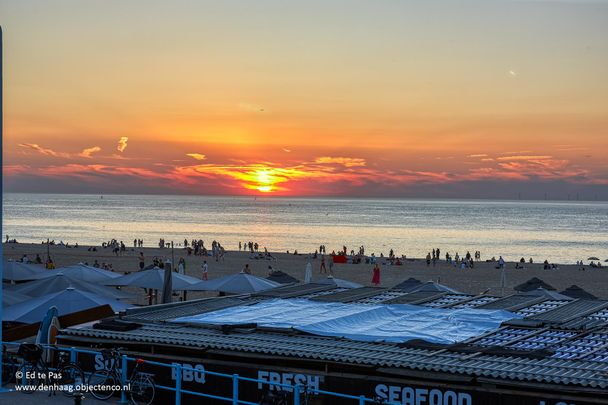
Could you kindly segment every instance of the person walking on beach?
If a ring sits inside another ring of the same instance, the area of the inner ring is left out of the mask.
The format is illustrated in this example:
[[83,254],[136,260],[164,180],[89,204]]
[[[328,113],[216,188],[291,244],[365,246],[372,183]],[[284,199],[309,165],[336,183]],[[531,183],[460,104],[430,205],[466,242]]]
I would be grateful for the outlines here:
[[505,265],[505,261],[502,256],[499,256],[498,264],[500,269],[503,269]]
[[139,269],[140,271],[144,269],[145,263],[144,255],[143,252],[140,252],[139,257]]
[[378,264],[375,264],[375,265],[373,269],[372,283],[374,286],[378,286],[380,283],[380,268]]
[[202,265],[202,279],[206,281],[208,280],[208,265],[206,261],[204,261]]
[[312,281],[312,265],[309,257],[305,270],[305,275],[304,282],[307,283],[311,283]]
[[178,262],[178,266],[177,269],[179,274],[184,275],[185,275],[186,263],[184,258],[182,257],[181,257]]
[[426,259],[427,267],[429,267],[431,262],[431,254],[429,251],[426,256]]
[[320,269],[319,273],[327,273],[327,271],[325,263],[325,259],[324,255],[321,255],[321,260]]

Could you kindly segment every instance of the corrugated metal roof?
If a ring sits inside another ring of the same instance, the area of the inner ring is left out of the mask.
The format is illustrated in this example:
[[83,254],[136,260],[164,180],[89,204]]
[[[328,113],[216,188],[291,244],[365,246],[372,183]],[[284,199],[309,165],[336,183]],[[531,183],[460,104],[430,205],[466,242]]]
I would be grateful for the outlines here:
[[[403,369],[465,374],[472,376],[607,388],[608,380],[608,301],[588,300],[564,301],[532,296],[514,295],[503,298],[446,293],[426,292],[406,293],[402,291],[366,287],[347,290],[328,285],[305,284],[280,288],[262,294],[221,297],[129,310],[124,319],[145,324],[141,328],[130,331],[109,331],[87,327],[62,330],[62,338],[86,339],[92,342],[113,341],[157,344],[278,356]],[[239,305],[247,305],[273,297],[313,297],[319,295],[315,300],[367,303],[402,303],[455,308],[469,307],[520,310],[527,318],[503,323],[500,329],[468,340],[458,345],[446,345],[433,348],[423,346],[354,341],[338,338],[298,334],[292,331],[244,330],[236,329],[227,335],[214,328],[161,322],[179,317],[193,315]]]
[[473,299],[474,297],[473,295],[461,294],[452,294],[448,293],[436,299],[422,303],[423,306],[433,307],[438,308],[442,308],[449,307],[456,304]]
[[514,311],[534,304],[540,302],[547,300],[542,297],[535,296],[531,296],[516,294],[499,299],[494,301],[487,304],[481,305],[476,308],[483,309],[501,309]]
[[185,316],[189,316],[245,304],[259,301],[261,299],[254,299],[247,297],[233,297],[227,296],[225,297],[216,297],[178,303],[128,309],[123,319],[135,321],[163,321]]
[[571,302],[567,300],[559,300],[547,299],[547,300],[537,303],[520,309],[515,312],[526,317],[533,317],[536,315],[555,309],[559,307],[567,304]]
[[366,304],[376,304],[385,303],[395,298],[397,298],[407,294],[406,292],[400,290],[396,290],[390,289],[392,290],[385,290],[375,295],[355,300],[353,303]]
[[451,306],[451,308],[457,309],[464,308],[473,308],[488,304],[495,301],[499,299],[499,297],[489,296],[483,295],[474,298],[470,300],[463,301]]
[[326,302],[339,302],[346,303],[374,296],[378,294],[382,293],[387,290],[383,288],[373,287],[359,287],[361,288],[350,289],[330,294],[319,296],[312,298],[312,300]]
[[568,304],[560,306],[552,310],[535,315],[530,317],[531,319],[540,320],[544,322],[549,322],[562,323],[570,321],[574,319],[594,313],[604,308],[608,307],[608,301],[590,300],[579,299],[568,303]]
[[364,365],[461,374],[555,384],[569,384],[581,386],[604,388],[608,386],[608,353],[598,351],[587,360],[575,358],[524,358],[516,356],[481,354],[472,357],[462,353],[446,350],[436,350],[404,347],[394,344],[351,341],[336,338],[257,331],[251,332],[234,331],[227,335],[218,330],[181,325],[149,324],[135,330],[118,332],[88,328],[70,328],[62,330],[60,339],[79,338],[88,338],[97,342],[105,340],[125,344],[130,342],[201,348],[201,349],[231,351],[243,353],[252,353]]
[[420,291],[418,292],[410,293],[388,300],[383,303],[390,304],[417,304],[434,300],[446,294],[445,292],[427,291]]
[[286,298],[297,297],[317,292],[324,291],[330,291],[336,288],[336,285],[324,284],[305,283],[303,284],[299,284],[276,288],[259,293],[255,295],[264,296],[278,298]]

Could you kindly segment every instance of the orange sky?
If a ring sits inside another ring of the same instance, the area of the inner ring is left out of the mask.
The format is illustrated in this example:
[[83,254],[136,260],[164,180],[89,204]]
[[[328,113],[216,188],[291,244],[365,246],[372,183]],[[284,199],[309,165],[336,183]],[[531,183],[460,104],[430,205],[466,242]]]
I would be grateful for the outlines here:
[[523,192],[525,198],[537,198],[545,192],[562,199],[570,192],[608,199],[608,83],[605,72],[608,67],[608,2],[514,1],[415,2],[315,1],[297,4],[278,1],[246,2],[68,1],[25,1],[0,3],[0,23],[4,30],[5,85],[4,172],[8,191],[227,194],[483,197],[507,197]]

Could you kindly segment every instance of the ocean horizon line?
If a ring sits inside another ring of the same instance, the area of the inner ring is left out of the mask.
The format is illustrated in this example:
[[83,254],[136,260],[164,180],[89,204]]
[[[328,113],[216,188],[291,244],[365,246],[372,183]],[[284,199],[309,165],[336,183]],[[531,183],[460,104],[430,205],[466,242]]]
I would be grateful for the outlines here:
[[141,196],[211,198],[220,198],[276,200],[348,200],[369,201],[382,200],[405,201],[418,201],[422,202],[426,201],[465,202],[494,202],[549,203],[596,203],[603,204],[608,203],[608,199],[563,199],[559,198],[553,199],[549,198],[545,199],[532,198],[528,199],[524,198],[518,199],[486,197],[488,198],[478,197],[473,198],[457,197],[422,196],[418,197],[380,196],[372,197],[368,196],[326,195],[313,196],[305,195],[296,195],[292,196],[284,195],[244,194],[201,194],[179,193],[93,193],[85,192],[81,193],[67,192],[28,192],[18,191],[18,192],[3,190],[2,195],[30,195],[83,196],[99,196],[132,197]]

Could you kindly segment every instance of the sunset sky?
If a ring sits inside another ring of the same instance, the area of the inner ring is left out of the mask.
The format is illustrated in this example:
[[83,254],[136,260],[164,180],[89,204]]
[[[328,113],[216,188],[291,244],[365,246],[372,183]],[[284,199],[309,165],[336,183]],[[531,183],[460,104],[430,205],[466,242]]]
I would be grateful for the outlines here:
[[488,1],[153,1],[52,1],[9,0],[0,2],[0,23],[4,32],[4,170],[6,191],[35,192],[226,194],[312,196],[518,198],[565,198],[608,199],[608,1]]

